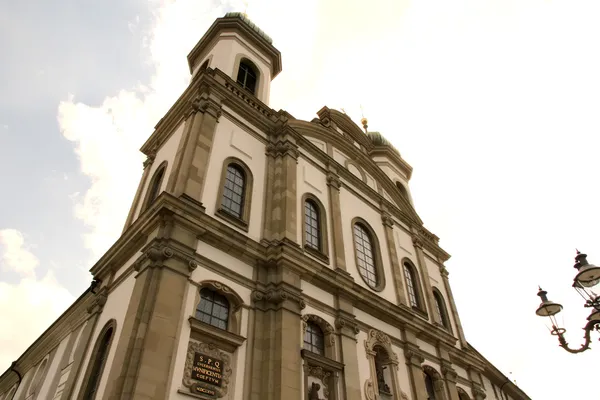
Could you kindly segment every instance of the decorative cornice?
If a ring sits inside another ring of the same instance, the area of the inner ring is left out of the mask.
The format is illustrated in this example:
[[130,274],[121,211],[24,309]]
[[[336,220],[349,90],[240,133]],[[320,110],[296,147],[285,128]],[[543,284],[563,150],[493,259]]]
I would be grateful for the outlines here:
[[412,348],[407,346],[405,349],[404,354],[407,366],[408,365],[410,365],[415,366],[421,368],[422,365],[425,360],[424,356],[422,354],[418,348]]
[[302,297],[284,289],[280,288],[278,289],[260,290],[256,289],[252,291],[251,296],[252,301],[256,303],[263,301],[274,305],[278,305],[288,300],[297,303],[301,311],[306,307],[306,303]]
[[312,314],[307,314],[302,316],[303,324],[302,322],[303,333],[306,332],[307,324],[310,322],[312,322],[319,326],[323,332],[326,340],[326,345],[330,347],[335,344],[334,328],[326,321],[322,318],[316,315]]
[[394,221],[390,214],[386,212],[384,212],[381,216],[383,225],[387,227],[393,228],[394,224]]
[[375,355],[375,346],[381,346],[386,350],[388,358],[392,363],[397,364],[398,360],[397,354],[393,350],[391,341],[388,335],[378,330],[370,329],[368,333],[368,337],[364,342],[365,349],[368,354]]
[[299,153],[298,146],[290,141],[280,141],[273,143],[269,143],[266,147],[266,153],[268,156],[276,158],[277,157],[289,156],[296,160],[298,159]]
[[332,187],[338,190],[339,191],[342,185],[342,183],[338,175],[331,172],[328,172],[326,177],[327,185]]
[[221,102],[212,96],[207,96],[203,95],[196,98],[191,101],[191,109],[196,112],[207,113],[212,116],[218,121],[222,113],[222,109]]
[[143,168],[145,169],[153,164],[153,163],[155,159],[155,154],[149,154],[146,159],[143,163]]
[[339,333],[348,332],[352,332],[356,336],[360,332],[360,328],[358,326],[355,319],[350,318],[342,316],[338,316],[334,323],[335,327],[341,332]]
[[458,376],[456,372],[451,366],[443,365],[442,364],[441,370],[443,377],[448,381],[455,383],[457,382],[457,378]]
[[485,391],[482,386],[478,383],[474,382],[472,382],[472,390],[475,400],[483,400],[487,397]]
[[106,285],[99,293],[95,294],[91,304],[87,307],[87,312],[90,314],[99,314],[102,312],[103,308],[106,303],[107,299],[107,290]]

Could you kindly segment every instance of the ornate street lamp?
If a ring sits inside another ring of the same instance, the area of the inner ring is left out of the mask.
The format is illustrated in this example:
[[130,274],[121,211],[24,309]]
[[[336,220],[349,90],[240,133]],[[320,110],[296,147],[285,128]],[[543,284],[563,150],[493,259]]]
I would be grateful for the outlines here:
[[589,349],[591,331],[595,329],[600,333],[600,296],[593,292],[591,288],[600,283],[600,267],[588,263],[586,259],[587,255],[577,251],[575,267],[578,271],[574,279],[573,288],[582,296],[585,301],[584,307],[592,308],[592,311],[587,320],[588,321],[583,329],[585,332],[584,336],[585,342],[579,349],[573,349],[569,348],[564,335],[566,329],[559,327],[556,316],[562,309],[562,305],[548,300],[547,296],[547,292],[539,288],[538,296],[541,298],[542,302],[536,311],[536,315],[550,318],[552,325],[551,334],[557,336],[561,347],[571,353],[579,353]]

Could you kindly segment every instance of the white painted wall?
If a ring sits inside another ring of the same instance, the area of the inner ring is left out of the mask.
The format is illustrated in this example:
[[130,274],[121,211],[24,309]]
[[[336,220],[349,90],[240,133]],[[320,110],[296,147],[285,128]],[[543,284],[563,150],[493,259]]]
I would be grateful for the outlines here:
[[322,151],[325,153],[327,152],[326,147],[326,143],[323,141],[311,137],[306,139],[308,139],[308,140]]
[[304,296],[310,297],[327,305],[334,308],[334,295],[319,288],[304,280],[301,280],[301,288]]
[[341,166],[345,166],[348,159],[347,155],[340,150],[333,148],[333,156],[334,160],[340,164]]
[[170,172],[172,168],[175,157],[185,126],[185,122],[181,122],[177,127],[171,136],[167,140],[158,150],[156,154],[155,159],[150,167],[149,175],[146,181],[145,186],[142,190],[136,209],[134,220],[139,216],[145,200],[148,188],[156,171],[163,161],[167,161],[167,165],[159,193],[165,190]]
[[385,333],[391,337],[396,338],[401,338],[401,331],[397,328],[380,320],[365,312],[355,307],[354,313],[358,321],[360,321],[372,327]]
[[235,81],[237,78],[237,70],[235,64],[236,57],[239,53],[254,63],[259,70],[260,75],[259,80],[259,86],[256,97],[266,104],[269,103],[270,86],[272,65],[270,60],[263,54],[253,46],[242,36],[236,33],[230,32],[221,32],[218,38],[209,45],[209,49],[206,57],[202,58],[194,68],[193,76],[197,73],[200,67],[208,57],[210,60],[209,67],[215,69],[219,69],[228,75]]
[[302,246],[304,245],[303,240],[303,233],[305,229],[303,217],[305,213],[304,209],[305,205],[302,201],[302,197],[307,193],[311,194],[318,199],[323,205],[327,214],[320,218],[324,218],[327,225],[327,238],[329,259],[329,263],[325,263],[321,259],[314,257],[308,252],[305,254],[317,261],[331,266],[332,262],[333,247],[332,228],[330,223],[331,217],[331,209],[329,199],[327,183],[325,174],[301,156],[298,160],[297,169],[297,176],[296,183],[298,200],[297,203],[297,242]]
[[75,399],[82,388],[83,379],[89,363],[90,355],[101,331],[109,320],[116,319],[116,328],[113,334],[113,338],[107,358],[103,375],[99,383],[96,398],[102,398],[108,379],[108,373],[111,367],[124,321],[135,283],[135,277],[130,275],[108,295],[106,302],[91,336],[90,342],[81,366],[81,373],[74,388],[73,395]]
[[437,351],[436,347],[428,342],[421,340],[422,339],[417,339],[417,344],[420,348],[420,349],[429,354],[435,357],[437,357]]
[[[253,279],[253,267],[245,263],[237,258],[199,240],[196,252],[216,262],[230,270],[240,274],[249,279]],[[192,279],[196,281],[203,280],[205,275],[204,269],[199,268],[192,272]]]
[[347,270],[354,278],[356,283],[370,290],[372,290],[363,280],[358,271],[354,251],[354,241],[352,221],[355,217],[360,217],[369,223],[377,237],[373,239],[378,241],[381,252],[382,261],[386,284],[383,290],[375,293],[389,301],[395,303],[395,292],[387,245],[380,213],[375,210],[350,192],[344,186],[340,190],[340,202],[342,213],[342,224],[343,238],[345,245],[345,254]]
[[60,373],[60,363],[64,353],[67,346],[70,335],[67,335],[59,344],[51,363],[47,367],[47,372],[43,382],[38,387],[39,389],[35,392],[39,392],[38,399],[43,399],[51,397],[49,393],[50,387],[55,376]]
[[366,380],[370,378],[370,366],[367,360],[368,360],[364,343],[367,338],[367,333],[361,330],[357,336],[357,347],[358,367],[359,377],[361,392],[364,393],[364,385]]
[[[201,200],[209,215],[215,215],[217,204],[218,191],[221,180],[223,164],[226,158],[235,157],[244,162],[252,172],[253,178],[252,196],[248,230],[247,236],[260,242],[262,231],[262,223],[264,203],[264,188],[266,163],[265,146],[262,142],[245,131],[226,117],[222,116],[217,126],[209,162],[205,184]],[[247,234],[243,231],[220,217],[215,217],[242,233]]]

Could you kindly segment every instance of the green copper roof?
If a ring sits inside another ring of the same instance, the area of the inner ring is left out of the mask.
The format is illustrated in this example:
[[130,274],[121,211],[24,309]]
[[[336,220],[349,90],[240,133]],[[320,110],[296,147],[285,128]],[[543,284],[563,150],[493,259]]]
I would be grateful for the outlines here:
[[249,19],[245,13],[237,12],[228,12],[225,16],[225,18],[239,18],[243,21],[252,29],[258,34],[262,37],[270,44],[274,43],[273,42],[272,38],[269,36],[255,24]]
[[369,139],[370,139],[374,146],[383,146],[388,147],[392,150],[398,154],[400,154],[398,150],[379,132],[378,132],[372,131],[374,132],[367,132],[367,135]]

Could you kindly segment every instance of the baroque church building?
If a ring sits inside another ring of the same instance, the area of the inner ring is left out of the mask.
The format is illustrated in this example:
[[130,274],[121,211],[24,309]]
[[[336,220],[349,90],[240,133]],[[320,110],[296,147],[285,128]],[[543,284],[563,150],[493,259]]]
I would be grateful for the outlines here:
[[530,398],[481,355],[465,339],[444,264],[450,258],[415,212],[409,186],[412,168],[382,135],[357,126],[346,114],[323,106],[312,121],[303,121],[268,106],[271,81],[282,71],[281,55],[264,32],[241,13],[230,13],[215,21],[188,56],[191,83],[158,124],[141,149],[148,159],[121,236],[91,269],[93,284],[0,377],[0,400],[162,400],[166,399],[287,400],[522,400]]

